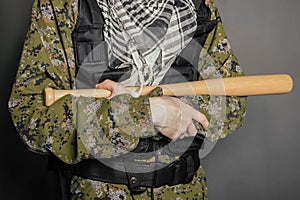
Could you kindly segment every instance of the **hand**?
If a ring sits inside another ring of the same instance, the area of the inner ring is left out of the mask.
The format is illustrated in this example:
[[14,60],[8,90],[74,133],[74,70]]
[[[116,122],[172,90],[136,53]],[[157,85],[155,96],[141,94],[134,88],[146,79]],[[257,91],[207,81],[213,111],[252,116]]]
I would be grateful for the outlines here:
[[108,79],[107,79],[102,82],[96,85],[96,88],[99,89],[105,89],[111,91],[111,96],[108,98],[110,99],[115,96],[121,94],[129,93],[129,92],[125,87],[125,86],[121,84]]
[[[189,105],[176,98],[164,96],[165,97],[150,97],[150,107],[152,115],[152,120],[154,124],[159,130],[162,134],[168,137],[173,140],[189,136],[194,136],[197,134],[197,130],[193,122],[194,119],[199,122],[203,127],[206,131],[208,129],[209,123],[205,115],[204,115]],[[130,93],[123,85],[110,80],[106,80],[96,85],[96,89],[103,89],[110,90],[112,93],[109,99],[119,94]]]
[[207,6],[208,6],[213,3],[213,0],[205,0],[206,7]]
[[154,124],[159,130],[162,134],[173,140],[179,139],[183,138],[187,136],[194,136],[197,134],[197,130],[193,122],[194,119],[201,124],[206,131],[208,129],[209,123],[205,115],[204,115],[189,105],[174,97],[169,97],[163,96],[165,97],[151,97],[150,100],[151,110],[152,116],[152,120]]

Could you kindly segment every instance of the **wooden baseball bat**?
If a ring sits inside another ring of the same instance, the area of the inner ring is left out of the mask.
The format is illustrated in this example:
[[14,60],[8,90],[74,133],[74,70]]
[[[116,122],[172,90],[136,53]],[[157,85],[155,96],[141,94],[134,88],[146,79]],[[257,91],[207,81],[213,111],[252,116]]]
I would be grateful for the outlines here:
[[[293,85],[293,81],[290,75],[284,74],[279,74],[277,75],[267,75],[245,76],[216,79],[203,80],[191,82],[187,82],[154,86],[145,86],[143,90],[141,95],[146,95],[150,93],[154,88],[159,87],[163,88],[163,95],[170,96],[180,96],[203,95],[215,95],[238,96],[250,96],[259,95],[278,94],[282,94],[291,92]],[[111,92],[107,90],[97,89],[88,89],[66,90],[55,90],[51,88],[45,88],[45,102],[47,106],[49,106],[62,97],[68,94],[76,96],[80,96],[100,98],[108,98],[111,94]],[[134,91],[138,89],[137,87],[127,87],[130,91]]]

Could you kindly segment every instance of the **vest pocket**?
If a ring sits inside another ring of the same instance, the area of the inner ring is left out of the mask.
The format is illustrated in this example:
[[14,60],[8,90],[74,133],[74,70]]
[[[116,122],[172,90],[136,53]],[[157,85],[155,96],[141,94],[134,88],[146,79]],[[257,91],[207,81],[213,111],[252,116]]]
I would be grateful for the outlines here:
[[96,42],[85,42],[87,41],[81,42],[75,42],[74,46],[76,61],[77,68],[76,77],[76,88],[94,88],[98,82],[101,76],[108,68],[109,62],[108,64],[107,50],[107,46],[106,42],[102,41]]
[[105,42],[103,41],[101,42],[81,42],[77,43],[76,47],[77,51],[77,63],[80,68],[83,65],[99,65],[103,64],[107,65],[108,61],[107,56],[107,46]]

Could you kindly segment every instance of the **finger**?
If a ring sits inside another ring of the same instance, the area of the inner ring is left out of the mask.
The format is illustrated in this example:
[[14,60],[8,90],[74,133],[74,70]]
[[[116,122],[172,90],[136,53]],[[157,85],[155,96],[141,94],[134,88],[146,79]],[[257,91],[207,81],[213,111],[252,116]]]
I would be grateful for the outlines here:
[[102,82],[96,85],[96,88],[99,89],[103,89],[110,90],[112,92],[114,91],[118,83],[115,82],[111,80],[107,79]]
[[181,139],[185,137],[188,137],[189,136],[187,132],[188,127],[185,123],[185,125],[175,128],[178,130],[174,130],[174,133],[176,133],[174,138],[172,139],[174,140]]
[[192,122],[192,124],[188,126],[186,133],[188,136],[196,136],[197,132],[197,130],[194,124]]
[[205,115],[198,111],[192,108],[191,114],[192,112],[192,118],[201,124],[205,130],[208,130],[209,124],[209,122]]
[[106,81],[101,82],[101,83],[96,85],[96,88],[99,89],[103,89],[111,91],[112,94],[111,95],[109,98],[110,99],[117,95],[128,93],[130,92],[125,88],[125,86],[121,84],[108,79],[104,80]]
[[180,134],[179,139],[182,139],[189,136],[187,133],[185,133],[181,135]]

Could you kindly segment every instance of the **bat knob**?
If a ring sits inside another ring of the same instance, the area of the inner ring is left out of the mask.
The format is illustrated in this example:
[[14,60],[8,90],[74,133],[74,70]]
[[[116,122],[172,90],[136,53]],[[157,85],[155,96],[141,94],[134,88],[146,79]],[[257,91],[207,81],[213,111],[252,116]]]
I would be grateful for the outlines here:
[[45,102],[46,106],[50,106],[51,105],[55,102],[55,98],[54,89],[50,88],[45,88]]

